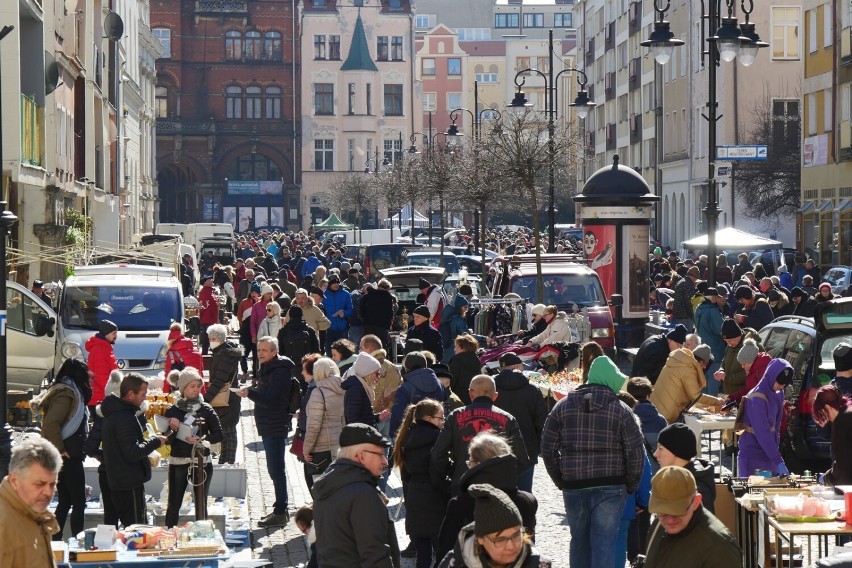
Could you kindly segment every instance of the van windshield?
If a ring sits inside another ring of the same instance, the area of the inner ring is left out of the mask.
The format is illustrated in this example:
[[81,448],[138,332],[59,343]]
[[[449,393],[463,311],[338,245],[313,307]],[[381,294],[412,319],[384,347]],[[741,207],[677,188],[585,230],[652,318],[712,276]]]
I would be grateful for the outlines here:
[[[543,303],[563,308],[571,304],[575,304],[578,308],[607,305],[600,282],[595,278],[586,274],[549,274],[544,276],[544,294]],[[537,275],[515,277],[512,282],[511,291],[533,302],[538,302]]]
[[111,286],[66,286],[63,292],[60,313],[61,322],[65,328],[91,330],[97,330],[100,320],[109,320],[116,324],[120,331],[159,331],[168,329],[172,322],[181,322],[182,318],[179,290],[175,289],[134,286],[121,287]]

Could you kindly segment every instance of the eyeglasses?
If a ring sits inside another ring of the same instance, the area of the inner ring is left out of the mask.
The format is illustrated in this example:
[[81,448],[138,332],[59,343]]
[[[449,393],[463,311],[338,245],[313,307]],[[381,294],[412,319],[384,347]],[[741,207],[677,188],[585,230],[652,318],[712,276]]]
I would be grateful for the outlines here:
[[431,418],[436,419],[442,422],[442,423],[446,421],[446,420],[445,416],[431,416]]
[[387,457],[384,452],[380,452],[368,450],[362,450],[366,453],[375,454],[373,455],[381,456],[382,460],[387,460]]
[[524,536],[524,529],[522,528],[515,533],[506,537],[491,538],[491,537],[486,535],[486,537],[496,548],[500,549],[504,548],[511,542],[520,544],[523,540]]

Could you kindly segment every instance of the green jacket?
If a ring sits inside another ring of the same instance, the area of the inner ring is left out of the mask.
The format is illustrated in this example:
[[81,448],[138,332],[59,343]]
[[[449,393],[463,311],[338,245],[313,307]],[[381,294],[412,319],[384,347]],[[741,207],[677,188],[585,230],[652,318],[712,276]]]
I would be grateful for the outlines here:
[[656,522],[652,528],[652,535],[644,568],[679,568],[687,566],[691,568],[730,568],[742,565],[742,552],[735,539],[720,520],[701,506],[694,514],[692,519],[685,529],[676,535],[669,536]]
[[740,363],[737,360],[737,356],[746,339],[751,338],[757,343],[759,351],[764,351],[760,339],[760,338],[755,330],[751,328],[743,328],[743,336],[738,346],[734,347],[727,346],[725,353],[720,369],[725,371],[725,378],[722,387],[723,394],[731,394],[736,392],[745,386],[746,378],[747,374]]

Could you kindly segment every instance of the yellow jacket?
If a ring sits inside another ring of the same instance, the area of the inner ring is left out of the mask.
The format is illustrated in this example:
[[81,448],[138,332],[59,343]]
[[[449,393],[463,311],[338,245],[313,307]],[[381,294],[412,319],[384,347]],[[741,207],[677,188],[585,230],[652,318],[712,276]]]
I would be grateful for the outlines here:
[[702,390],[706,384],[706,378],[700,364],[689,349],[683,348],[671,352],[655,384],[650,400],[670,424],[676,422],[679,416],[691,402],[702,396],[701,403],[713,404],[718,401],[713,397],[702,395]]
[[0,485],[0,548],[0,565],[4,568],[43,568],[56,566],[51,547],[51,539],[60,529],[54,515],[48,511],[36,513],[21,500],[9,482],[5,477]]

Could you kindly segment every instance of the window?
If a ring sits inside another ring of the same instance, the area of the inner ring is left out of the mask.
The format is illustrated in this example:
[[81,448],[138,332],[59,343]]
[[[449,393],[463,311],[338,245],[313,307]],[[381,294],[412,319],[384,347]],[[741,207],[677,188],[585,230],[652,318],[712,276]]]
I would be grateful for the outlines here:
[[313,0],[312,4],[314,8],[321,8],[326,7],[327,1],[328,0]]
[[509,14],[507,13],[503,14],[499,13],[495,15],[495,28],[515,28],[519,27],[519,21],[518,14]]
[[480,118],[482,121],[489,120],[496,120],[499,116],[499,112],[495,109],[485,109],[480,112]]
[[166,87],[157,86],[155,89],[155,109],[157,117],[164,118],[168,116],[168,92]]
[[422,99],[423,106],[422,110],[426,112],[436,110],[436,93],[424,93]]
[[392,36],[391,41],[391,61],[403,61],[403,36]]
[[809,26],[809,52],[812,53],[816,52],[817,48],[817,8],[806,12],[806,16]]
[[355,139],[347,139],[347,157],[348,171],[354,171],[355,165]]
[[273,86],[265,88],[265,117],[271,119],[281,119],[281,88]]
[[554,27],[561,28],[568,28],[572,27],[572,13],[554,13]]
[[231,180],[248,181],[261,181],[280,180],[282,176],[279,168],[274,162],[262,154],[256,153],[242,154],[229,168],[228,177]]
[[533,27],[544,27],[544,14],[540,13],[524,13],[523,16],[523,25],[528,28]]
[[498,73],[475,73],[475,80],[480,83],[487,84],[494,84],[498,83]]
[[402,157],[402,140],[398,138],[396,139],[387,139],[383,140],[383,158],[393,163],[394,162]]
[[435,76],[435,58],[422,58],[422,75],[427,76]]
[[[522,57],[516,57],[516,72],[519,72],[525,69],[531,69],[531,64],[530,57]],[[526,72],[525,75],[529,75],[529,72]]]
[[371,94],[372,88],[371,90],[372,85],[369,83],[366,84],[366,115],[372,115],[372,98]]
[[832,12],[829,10],[830,4],[823,5],[823,47],[830,47],[833,43],[833,29]]
[[771,6],[771,12],[772,26],[771,47],[773,59],[799,59],[800,55],[799,39],[800,7],[781,7]]
[[315,115],[334,115],[334,85],[330,83],[315,83]]
[[456,31],[459,41],[474,41],[491,40],[491,28],[457,28]]
[[348,83],[348,114],[353,115],[355,114],[355,83]]
[[245,33],[244,47],[246,60],[260,60],[262,57],[262,41],[260,32],[254,31],[250,31]]
[[233,119],[237,119],[242,118],[242,89],[238,86],[230,86],[226,88],[226,118]]
[[447,74],[451,76],[461,76],[461,58],[447,58]]
[[317,171],[333,171],[334,147],[334,139],[317,139],[315,142],[315,146],[314,169]]
[[450,92],[452,93],[447,93],[447,111],[450,111],[461,108],[461,93],[454,93]]
[[264,59],[271,61],[281,61],[282,57],[281,42],[281,34],[278,32],[266,32],[264,35]]
[[806,95],[808,102],[807,117],[808,135],[815,135],[817,132],[816,123],[817,125],[817,100],[816,93],[811,93]]
[[159,40],[162,46],[163,50],[161,58],[171,58],[171,30],[167,28],[153,28],[152,31],[153,35]]
[[245,94],[246,94],[245,99],[245,118],[250,119],[258,119],[262,118],[261,113],[262,104],[261,93],[261,88],[256,86],[246,87]]
[[402,5],[401,0],[388,0],[388,8],[391,10],[400,10],[402,9]]
[[328,35],[328,59],[333,60],[340,60],[341,57],[340,52],[340,35]]
[[225,35],[225,58],[229,60],[238,60],[242,58],[242,34],[238,31],[228,31]]
[[833,119],[832,88],[828,88],[823,91],[824,128],[824,132],[829,132],[833,130]]
[[314,60],[323,60],[327,58],[326,53],[326,44],[325,35],[314,35]]
[[421,30],[430,29],[435,26],[436,18],[436,14],[417,14],[415,17],[415,28]]
[[403,85],[399,84],[386,84],[384,87],[384,113],[388,116],[403,116]]
[[377,41],[377,60],[382,61],[389,61],[389,36],[378,36]]

